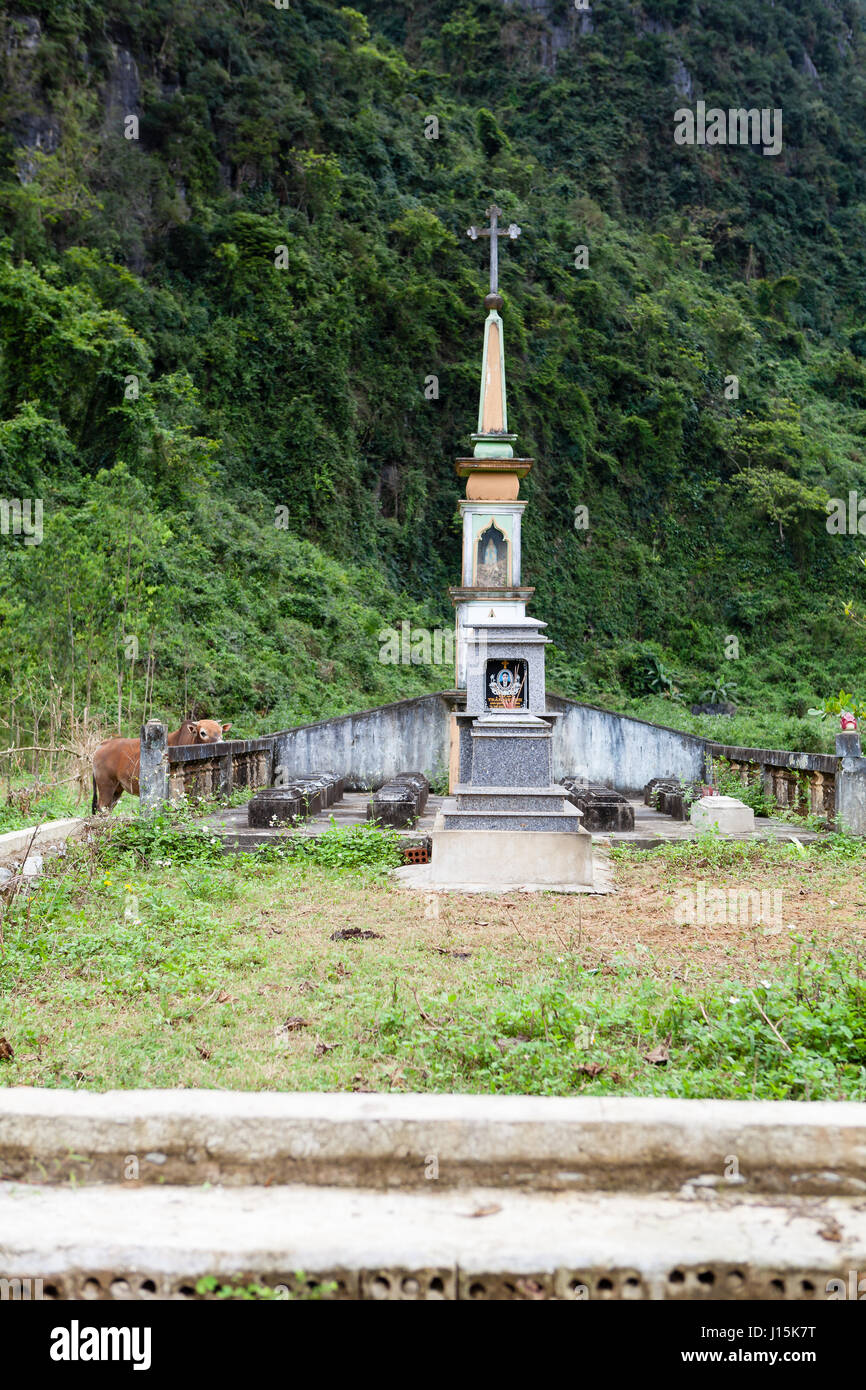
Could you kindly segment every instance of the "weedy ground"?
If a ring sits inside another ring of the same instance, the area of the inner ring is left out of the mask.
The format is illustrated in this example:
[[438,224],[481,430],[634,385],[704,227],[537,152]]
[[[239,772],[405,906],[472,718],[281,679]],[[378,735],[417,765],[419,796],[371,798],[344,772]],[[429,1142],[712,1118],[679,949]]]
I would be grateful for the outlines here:
[[[860,842],[830,835],[809,848],[725,842],[712,837],[651,852],[615,852],[616,892],[608,896],[419,894],[398,886],[388,877],[400,854],[390,834],[360,827],[247,855],[224,855],[208,830],[188,813],[105,825],[92,845],[71,844],[65,857],[51,860],[36,892],[0,901],[0,1034],[9,1045],[0,1066],[0,1084],[63,1087],[183,1087],[866,1099],[866,853]],[[677,925],[684,893],[715,888],[779,892],[780,917]],[[342,931],[371,933],[335,940]]]

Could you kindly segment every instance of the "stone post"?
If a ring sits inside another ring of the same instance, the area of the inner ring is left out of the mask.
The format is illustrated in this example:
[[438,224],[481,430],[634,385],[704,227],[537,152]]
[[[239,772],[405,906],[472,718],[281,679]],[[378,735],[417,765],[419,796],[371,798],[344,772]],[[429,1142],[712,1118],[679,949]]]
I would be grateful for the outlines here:
[[843,829],[856,836],[866,836],[866,759],[861,754],[860,737],[858,731],[846,731],[836,735],[836,751],[841,760],[835,783],[835,817],[837,829]]
[[221,795],[227,797],[232,793],[234,784],[233,777],[233,755],[231,751],[220,756],[220,772],[219,789]]
[[769,764],[764,764],[760,766],[760,780],[763,793],[768,802],[772,803],[776,803],[776,791],[774,777],[774,769]]
[[167,726],[157,720],[150,720],[141,728],[140,741],[140,769],[139,774],[140,796],[140,815],[146,815],[158,809],[169,799],[169,772],[167,752]]

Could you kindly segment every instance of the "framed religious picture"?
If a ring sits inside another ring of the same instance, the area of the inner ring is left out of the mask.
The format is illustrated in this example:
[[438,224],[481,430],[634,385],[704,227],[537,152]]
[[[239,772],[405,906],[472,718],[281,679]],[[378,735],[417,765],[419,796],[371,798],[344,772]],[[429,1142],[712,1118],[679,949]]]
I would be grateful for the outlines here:
[[487,709],[496,710],[519,710],[528,708],[528,671],[526,659],[520,658],[509,659],[496,658],[487,661],[485,688]]

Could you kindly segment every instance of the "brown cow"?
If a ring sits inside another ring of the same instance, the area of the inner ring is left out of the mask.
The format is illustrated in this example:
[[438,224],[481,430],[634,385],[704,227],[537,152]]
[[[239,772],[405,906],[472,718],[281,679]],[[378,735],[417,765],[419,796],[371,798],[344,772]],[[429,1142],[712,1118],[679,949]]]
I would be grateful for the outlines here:
[[[115,737],[100,744],[93,756],[93,786],[92,815],[99,811],[111,811],[125,790],[135,796],[139,795],[140,739]],[[177,731],[167,734],[167,744],[171,746],[220,742],[231,727],[231,723],[221,724],[217,721],[185,719]]]

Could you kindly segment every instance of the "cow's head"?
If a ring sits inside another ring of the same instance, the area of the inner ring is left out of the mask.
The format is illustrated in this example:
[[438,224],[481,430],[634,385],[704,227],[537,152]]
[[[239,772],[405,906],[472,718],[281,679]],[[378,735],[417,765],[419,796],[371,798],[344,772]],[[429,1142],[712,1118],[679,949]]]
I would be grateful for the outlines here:
[[206,720],[193,721],[187,720],[184,725],[184,736],[191,743],[209,743],[221,741],[232,727],[231,722],[223,724],[217,721],[204,719]]

